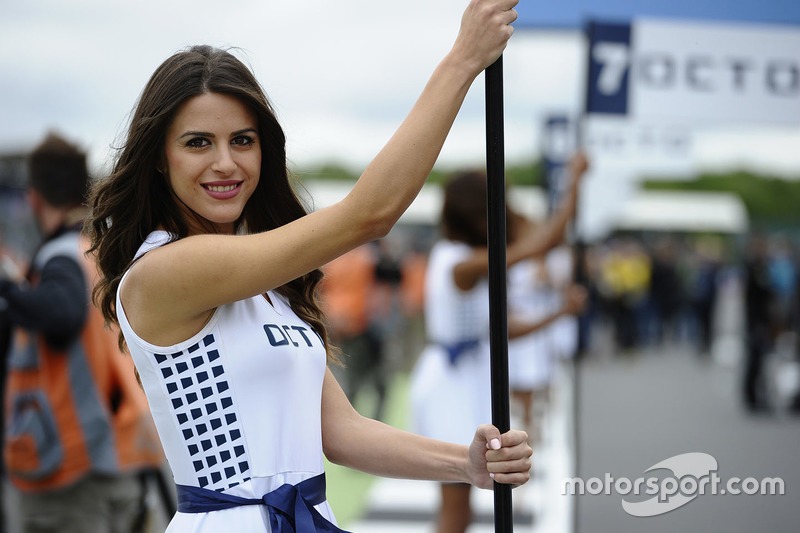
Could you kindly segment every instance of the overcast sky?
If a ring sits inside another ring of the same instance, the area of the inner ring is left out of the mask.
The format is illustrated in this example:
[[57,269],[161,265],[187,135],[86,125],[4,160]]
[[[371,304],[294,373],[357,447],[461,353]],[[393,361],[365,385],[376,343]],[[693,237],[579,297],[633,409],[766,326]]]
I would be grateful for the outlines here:
[[[408,0],[389,2],[370,0],[243,1],[176,0],[117,2],[105,0],[2,1],[0,28],[0,151],[31,147],[52,127],[86,147],[97,170],[109,159],[109,148],[122,131],[136,98],[153,70],[170,54],[190,44],[203,43],[240,48],[239,56],[250,64],[272,100],[288,136],[290,161],[300,167],[331,160],[362,168],[400,124],[432,70],[454,41],[465,0]],[[504,56],[506,129],[506,152],[509,163],[534,159],[540,151],[539,130],[543,117],[552,112],[576,112],[582,103],[584,40],[578,31],[518,30]],[[693,157],[698,168],[747,167],[800,177],[800,127],[739,127],[698,134]],[[483,77],[475,83],[439,161],[447,167],[482,163],[484,155]]]

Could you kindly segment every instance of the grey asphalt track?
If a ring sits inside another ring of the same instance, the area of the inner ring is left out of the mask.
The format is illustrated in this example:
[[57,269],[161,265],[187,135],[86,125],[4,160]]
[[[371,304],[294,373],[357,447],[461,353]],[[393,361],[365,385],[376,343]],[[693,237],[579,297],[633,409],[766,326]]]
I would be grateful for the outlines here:
[[706,359],[699,358],[690,347],[672,346],[629,355],[590,359],[583,364],[579,375],[580,401],[579,477],[586,480],[592,477],[603,479],[607,473],[616,478],[625,477],[631,480],[663,473],[662,479],[670,475],[669,471],[661,470],[645,473],[648,468],[671,457],[690,452],[710,454],[718,463],[717,475],[721,480],[781,477],[785,485],[785,495],[707,494],[699,495],[687,504],[664,514],[646,517],[631,516],[622,508],[621,499],[641,500],[647,497],[623,496],[612,490],[610,495],[586,494],[577,498],[577,533],[602,533],[700,531],[708,533],[765,531],[772,532],[800,532],[800,417],[780,412],[764,415],[751,415],[742,408],[739,392],[741,362],[722,354]]

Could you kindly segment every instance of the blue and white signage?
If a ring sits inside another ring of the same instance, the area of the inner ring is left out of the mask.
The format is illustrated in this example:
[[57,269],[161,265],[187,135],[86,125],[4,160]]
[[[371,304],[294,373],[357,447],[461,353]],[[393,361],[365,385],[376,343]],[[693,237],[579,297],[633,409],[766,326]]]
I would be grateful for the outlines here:
[[627,115],[629,108],[630,69],[632,52],[631,39],[631,26],[627,24],[607,24],[591,23],[589,29],[590,46],[587,103],[587,112],[621,115]]
[[631,25],[590,23],[589,70],[587,100],[587,112],[628,116],[633,118],[699,121],[723,121],[800,124],[800,28],[785,26],[749,25],[697,23],[646,19],[634,21]]
[[544,125],[543,146],[542,154],[543,158],[545,185],[547,196],[548,213],[552,213],[558,206],[568,184],[567,163],[574,154],[577,148],[577,138],[576,123],[565,115],[554,115],[547,117]]

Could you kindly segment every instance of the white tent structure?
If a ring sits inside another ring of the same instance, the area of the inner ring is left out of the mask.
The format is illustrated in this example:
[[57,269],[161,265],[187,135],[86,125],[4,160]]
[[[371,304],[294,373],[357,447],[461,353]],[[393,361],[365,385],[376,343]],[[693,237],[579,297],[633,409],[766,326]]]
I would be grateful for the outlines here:
[[[728,234],[739,234],[748,231],[749,221],[745,206],[736,195],[724,193],[662,191],[638,191],[624,201],[623,205],[609,225],[609,230],[677,232],[710,232]],[[400,223],[435,226],[438,222],[443,198],[441,188],[434,184],[427,184],[400,220]],[[352,187],[352,183],[337,181],[316,180],[304,183],[305,191],[300,191],[300,195],[310,209],[318,209],[332,204],[342,199]],[[540,188],[528,186],[513,186],[509,188],[508,201],[509,206],[533,219],[542,219],[547,213],[546,195]]]
[[708,232],[730,234],[738,234],[746,232],[749,226],[748,214],[742,200],[735,195],[727,193],[660,191],[640,191],[627,200],[616,218],[612,221],[612,227],[617,230],[683,232]]

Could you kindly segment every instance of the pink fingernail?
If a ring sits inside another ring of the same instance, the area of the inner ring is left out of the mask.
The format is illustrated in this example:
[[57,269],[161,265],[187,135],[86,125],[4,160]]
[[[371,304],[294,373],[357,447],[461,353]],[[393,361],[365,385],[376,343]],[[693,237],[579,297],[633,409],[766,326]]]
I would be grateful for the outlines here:
[[495,438],[490,441],[491,448],[495,450],[499,450],[501,447],[501,445],[500,440]]
[[489,473],[490,478],[494,479],[495,478],[495,474],[493,473]]

